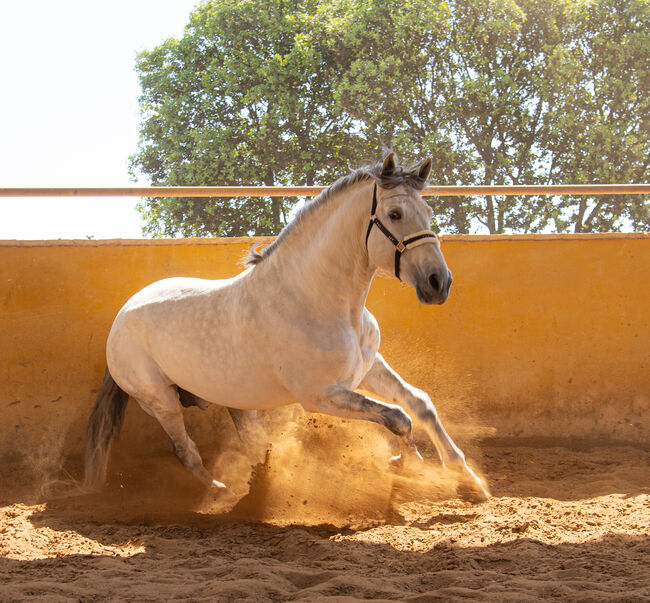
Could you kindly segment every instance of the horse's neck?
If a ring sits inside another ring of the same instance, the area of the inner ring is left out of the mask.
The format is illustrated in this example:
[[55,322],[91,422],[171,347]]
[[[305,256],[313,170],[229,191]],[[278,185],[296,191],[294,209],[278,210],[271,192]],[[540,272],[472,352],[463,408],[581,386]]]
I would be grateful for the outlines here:
[[282,243],[266,261],[273,264],[274,270],[294,291],[299,292],[308,299],[312,307],[318,307],[320,312],[330,312],[339,316],[344,312],[354,321],[359,320],[375,270],[369,266],[365,244],[365,231],[369,219],[372,199],[372,182],[364,181],[350,186],[336,194],[313,212],[290,238]]

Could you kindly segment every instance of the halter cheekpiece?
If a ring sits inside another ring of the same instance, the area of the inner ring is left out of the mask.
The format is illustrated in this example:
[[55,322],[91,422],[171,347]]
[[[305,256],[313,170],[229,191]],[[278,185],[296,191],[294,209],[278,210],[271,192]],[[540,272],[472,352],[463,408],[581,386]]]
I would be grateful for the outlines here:
[[434,232],[430,231],[419,231],[402,240],[397,239],[392,233],[380,220],[376,215],[377,205],[377,185],[375,181],[373,192],[373,199],[370,220],[365,238],[366,250],[368,250],[368,240],[372,227],[376,225],[379,230],[392,242],[396,249],[395,254],[395,275],[401,282],[400,273],[400,261],[402,254],[410,248],[429,242],[425,239],[432,238],[438,238]]

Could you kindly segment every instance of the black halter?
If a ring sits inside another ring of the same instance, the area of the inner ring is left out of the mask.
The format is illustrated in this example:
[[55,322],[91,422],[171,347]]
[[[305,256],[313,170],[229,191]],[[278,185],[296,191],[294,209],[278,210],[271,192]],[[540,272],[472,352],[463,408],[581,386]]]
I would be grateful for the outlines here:
[[413,234],[403,240],[397,239],[376,215],[377,205],[377,184],[375,183],[373,191],[373,200],[370,220],[365,238],[366,250],[368,249],[368,240],[372,227],[376,225],[381,232],[393,243],[396,249],[395,256],[395,275],[400,281],[400,260],[402,255],[410,246],[413,247],[426,242],[426,238],[438,238],[436,234],[431,231],[421,231]]

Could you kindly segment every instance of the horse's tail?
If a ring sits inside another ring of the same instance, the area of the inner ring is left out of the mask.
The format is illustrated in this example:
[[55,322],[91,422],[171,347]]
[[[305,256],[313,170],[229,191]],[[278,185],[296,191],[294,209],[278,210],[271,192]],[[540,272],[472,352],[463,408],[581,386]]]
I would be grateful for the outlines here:
[[128,394],[121,389],[114,380],[107,367],[87,428],[87,437],[85,459],[85,467],[84,490],[95,490],[102,486],[106,480],[108,457],[112,441],[118,436],[124,417],[128,400]]

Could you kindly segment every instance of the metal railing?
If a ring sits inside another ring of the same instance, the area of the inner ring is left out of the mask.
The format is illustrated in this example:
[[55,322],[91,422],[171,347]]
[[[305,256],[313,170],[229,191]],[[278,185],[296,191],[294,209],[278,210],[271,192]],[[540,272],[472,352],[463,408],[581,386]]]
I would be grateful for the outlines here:
[[[320,186],[184,186],[177,187],[156,186],[152,187],[83,187],[75,188],[53,187],[11,188],[0,188],[0,197],[250,197],[266,196],[271,197],[306,196],[315,196],[328,187]],[[492,195],[521,196],[542,195],[605,195],[650,194],[650,184],[597,184],[592,185],[506,185],[448,186],[429,186],[421,192],[425,196],[473,196]]]

